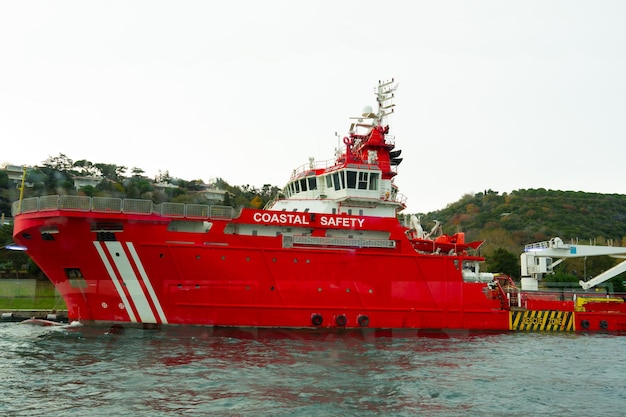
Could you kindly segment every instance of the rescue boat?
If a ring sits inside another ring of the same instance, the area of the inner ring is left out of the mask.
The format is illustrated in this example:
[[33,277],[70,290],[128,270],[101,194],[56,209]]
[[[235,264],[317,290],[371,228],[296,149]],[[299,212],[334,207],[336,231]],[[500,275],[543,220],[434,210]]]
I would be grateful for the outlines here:
[[[481,271],[484,258],[476,253],[482,241],[467,242],[463,233],[444,235],[439,224],[426,233],[416,216],[403,217],[406,200],[394,182],[402,159],[387,121],[394,109],[393,98],[397,86],[392,79],[376,86],[377,112],[369,107],[351,121],[350,128],[332,162],[310,162],[294,170],[281,195],[262,209],[213,205],[166,203],[156,204],[149,200],[63,195],[19,199],[13,204],[14,238],[53,283],[67,304],[69,319],[85,324],[162,326],[167,325],[193,325],[274,328],[462,330],[475,331],[626,331],[626,311],[623,297],[615,294],[600,296],[592,290],[550,292],[539,289],[542,274],[550,272],[550,257],[577,249],[554,240],[525,251],[527,272],[520,287],[509,277]],[[624,255],[621,248],[610,254]]]

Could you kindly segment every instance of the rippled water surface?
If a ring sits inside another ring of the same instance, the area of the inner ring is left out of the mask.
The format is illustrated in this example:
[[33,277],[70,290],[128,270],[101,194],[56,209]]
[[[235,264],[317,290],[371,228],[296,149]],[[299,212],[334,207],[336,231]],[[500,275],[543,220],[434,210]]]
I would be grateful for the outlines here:
[[104,328],[82,328],[36,327],[11,323],[0,323],[0,380],[3,394],[0,400],[0,416],[56,415],[131,416],[218,415],[231,416],[520,416],[617,416],[626,414],[626,336],[513,333],[486,335],[439,334],[421,337],[413,333],[332,333],[220,330],[205,328],[170,328],[158,330],[127,329],[123,334],[109,334]]

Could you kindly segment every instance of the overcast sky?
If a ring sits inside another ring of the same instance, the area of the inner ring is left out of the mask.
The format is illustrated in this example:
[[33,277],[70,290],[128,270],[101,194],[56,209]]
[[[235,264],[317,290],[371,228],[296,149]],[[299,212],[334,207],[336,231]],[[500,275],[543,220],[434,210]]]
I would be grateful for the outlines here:
[[468,194],[490,189],[501,193],[531,188],[626,194],[626,2],[620,1],[279,1],[80,1],[0,1],[0,163],[35,165],[61,152],[71,159],[136,167],[152,177],[160,170],[185,180],[222,178],[232,185],[285,185],[293,169],[307,162],[310,156],[320,161],[332,159],[337,142],[335,132],[346,135],[350,117],[359,115],[365,104],[375,106],[374,87],[380,79],[395,77],[399,84],[391,131],[404,158],[395,182],[408,198],[408,213],[438,210]]

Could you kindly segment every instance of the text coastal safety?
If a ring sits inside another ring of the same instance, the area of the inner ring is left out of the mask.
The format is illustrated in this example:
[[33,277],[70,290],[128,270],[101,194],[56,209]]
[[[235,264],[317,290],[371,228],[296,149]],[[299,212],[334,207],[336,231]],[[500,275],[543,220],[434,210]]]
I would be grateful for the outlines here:
[[[253,216],[253,220],[258,223],[263,223],[287,225],[311,225],[311,220],[309,214],[299,213],[255,213]],[[317,214],[315,218],[319,220],[318,226],[342,227],[351,228],[363,228],[365,220],[360,218],[350,217],[337,217],[326,215],[321,215]]]

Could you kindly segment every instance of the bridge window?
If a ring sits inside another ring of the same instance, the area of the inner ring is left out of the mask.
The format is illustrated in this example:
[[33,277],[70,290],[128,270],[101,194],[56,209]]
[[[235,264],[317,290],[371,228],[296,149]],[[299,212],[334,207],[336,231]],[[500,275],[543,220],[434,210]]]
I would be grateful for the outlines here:
[[307,189],[306,178],[305,180],[304,178],[300,180],[300,186],[302,192],[307,191]]
[[347,172],[346,170],[347,184],[347,188],[354,189],[356,188],[356,186],[357,172],[355,171],[348,170]]
[[365,190],[367,189],[368,181],[368,172],[358,172],[358,189]]
[[311,190],[316,190],[317,188],[317,178],[314,176],[310,177],[308,177],[308,189]]
[[340,190],[340,184],[339,177],[339,173],[335,172],[334,174],[333,172],[333,176],[334,188],[336,190]]
[[378,190],[379,188],[379,174],[377,173],[370,173],[369,180],[369,190]]

